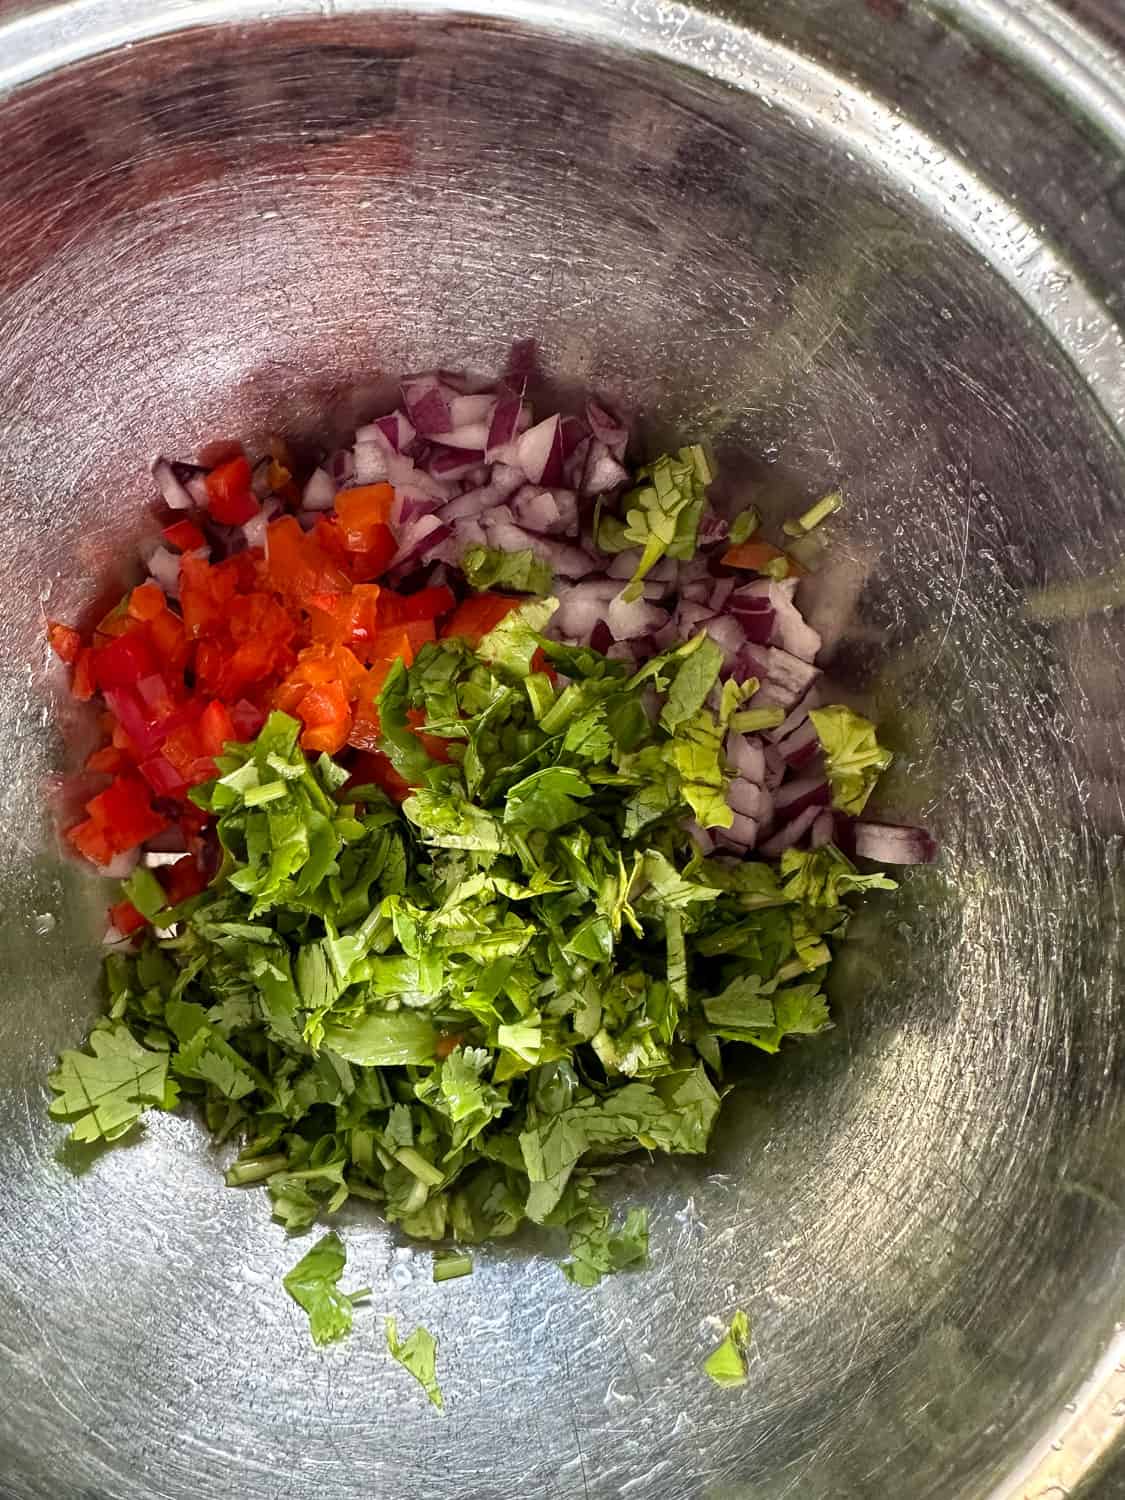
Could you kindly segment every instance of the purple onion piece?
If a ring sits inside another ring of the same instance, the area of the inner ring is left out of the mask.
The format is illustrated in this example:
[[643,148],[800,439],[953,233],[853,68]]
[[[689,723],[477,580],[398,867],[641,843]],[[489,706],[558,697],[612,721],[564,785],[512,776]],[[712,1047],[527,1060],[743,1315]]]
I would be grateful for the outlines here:
[[852,826],[856,856],[883,863],[904,865],[931,863],[937,858],[938,844],[927,831],[922,828],[856,820]]
[[522,469],[530,482],[548,487],[561,483],[562,477],[562,444],[559,415],[555,414],[530,428],[520,436],[515,445],[515,465]]
[[823,775],[813,774],[787,781],[775,793],[775,809],[778,816],[792,817],[809,807],[821,808],[829,805],[831,798],[831,789]]
[[741,778],[763,786],[766,781],[766,760],[764,747],[758,736],[740,734],[732,731],[726,736],[725,749],[727,759]]
[[601,442],[616,460],[623,462],[628,443],[628,430],[623,421],[598,401],[592,399],[587,401],[585,411],[587,424],[597,440]]
[[830,809],[817,814],[810,828],[809,844],[811,848],[819,848],[833,842],[835,830],[835,818]]
[[807,807],[785,824],[764,843],[760,845],[759,852],[770,858],[777,857],[786,850],[797,846],[820,814],[819,807]]

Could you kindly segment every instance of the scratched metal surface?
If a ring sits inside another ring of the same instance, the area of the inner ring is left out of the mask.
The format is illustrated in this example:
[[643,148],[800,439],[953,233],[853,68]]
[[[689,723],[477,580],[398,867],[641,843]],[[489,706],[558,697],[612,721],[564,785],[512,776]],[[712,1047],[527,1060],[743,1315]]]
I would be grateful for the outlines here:
[[[638,2],[420,4],[416,16],[363,3],[83,0],[65,7],[0,6],[0,705],[0,1492],[6,1500],[704,1499],[1003,1500],[1073,1492],[1114,1446],[1125,1414],[1122,1099],[1122,618],[1110,608],[1058,624],[1027,619],[1029,591],[1102,573],[1125,553],[1125,379],[1116,317],[1125,285],[1125,108],[1112,4],[1060,11],[993,0],[727,4],[725,14]],[[842,482],[848,494],[833,585],[809,605],[833,640],[834,671],[875,697],[902,759],[883,806],[936,828],[945,859],[861,920],[839,976],[835,1032],[776,1063],[753,1065],[729,1102],[711,1160],[624,1170],[616,1194],[652,1206],[652,1268],[589,1292],[568,1286],[538,1243],[482,1253],[472,1280],[439,1287],[375,1217],[348,1220],[351,1266],[377,1293],[345,1347],[316,1352],[278,1281],[298,1255],[257,1196],[224,1190],[216,1157],[190,1119],[164,1119],[75,1175],[45,1114],[44,1073],[93,1016],[101,889],[59,861],[51,821],[85,734],[45,657],[42,614],[70,617],[121,578],[145,519],[144,459],[155,449],[185,453],[217,433],[314,432],[352,415],[351,387],[440,359],[494,368],[512,336],[536,335],[552,379],[596,384],[662,428],[714,437],[739,488],[778,508]],[[436,1332],[448,1413],[439,1417],[382,1351],[381,1312]],[[739,1305],[753,1314],[756,1352],[745,1392],[719,1393],[698,1372],[717,1325]]]

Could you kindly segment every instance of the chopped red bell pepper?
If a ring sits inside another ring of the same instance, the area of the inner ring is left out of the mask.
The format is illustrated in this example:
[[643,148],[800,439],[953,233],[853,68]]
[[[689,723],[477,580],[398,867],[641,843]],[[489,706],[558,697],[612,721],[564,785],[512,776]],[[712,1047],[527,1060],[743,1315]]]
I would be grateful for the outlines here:
[[174,906],[200,893],[207,886],[207,879],[196,859],[186,854],[182,859],[161,868],[157,877],[166,892],[169,905]]
[[74,697],[80,701],[90,701],[96,692],[96,682],[94,672],[94,651],[88,647],[82,647],[76,660],[71,683],[71,690]]
[[78,631],[59,622],[48,622],[48,639],[51,647],[60,660],[69,665],[73,665],[77,662],[82,646],[82,640]]
[[416,737],[431,758],[443,764],[448,764],[452,761],[449,749],[451,742],[439,736],[426,733],[423,727],[426,721],[425,711],[419,708],[407,710],[407,718]]
[[475,645],[504,619],[511,610],[518,607],[521,601],[517,598],[495,593],[479,593],[463,601],[443,627],[441,633],[443,638],[463,637]]
[[362,752],[356,756],[353,765],[353,773],[346,787],[351,787],[370,784],[378,787],[393,801],[400,803],[412,794],[414,789],[398,772],[387,755],[381,751]]
[[335,506],[336,518],[344,544],[349,552],[362,553],[371,549],[378,531],[385,527],[389,520],[394,497],[393,487],[385,482],[344,490],[338,495]]
[[207,543],[204,533],[193,521],[185,519],[163,529],[163,536],[167,543],[181,552],[190,552],[206,547]]
[[76,850],[93,863],[103,866],[110,864],[115,857],[116,851],[111,842],[104,827],[92,818],[89,818],[66,831],[66,837]]
[[163,754],[157,753],[141,762],[139,768],[142,775],[157,795],[177,798],[183,796],[188,789],[188,782]]
[[158,584],[150,581],[139,586],[132,591],[128,599],[127,612],[131,619],[148,622],[166,611],[166,601],[164,593]]
[[167,827],[167,820],[152,808],[150,791],[140,777],[128,772],[117,775],[109,787],[85,805],[91,820],[101,828],[114,851],[123,852],[141,844]]
[[115,638],[94,650],[93,672],[97,686],[104,692],[109,689],[135,687],[139,679],[150,676],[158,670],[158,664],[146,634],[142,627]]
[[224,704],[217,699],[211,701],[204,709],[199,720],[199,737],[206,754],[213,757],[222,754],[225,743],[239,739],[231,715]]
[[265,722],[266,716],[265,712],[246,699],[241,699],[229,709],[234,732],[231,738],[241,743],[254,740]]
[[243,456],[237,456],[220,465],[208,474],[205,481],[208,497],[208,510],[214,520],[225,525],[242,525],[258,513],[260,506],[251,489],[251,470],[248,460]]
[[147,925],[148,920],[129,900],[123,900],[109,907],[109,916],[113,926],[123,936],[130,936],[141,928]]
[[301,747],[312,753],[324,751],[330,755],[337,754],[347,742],[352,720],[348,696],[339,681],[332,681],[309,689],[297,706],[297,713],[306,727],[301,737]]
[[425,587],[411,595],[398,595],[385,590],[380,601],[380,624],[386,627],[417,622],[430,622],[454,609],[455,598],[449,587]]

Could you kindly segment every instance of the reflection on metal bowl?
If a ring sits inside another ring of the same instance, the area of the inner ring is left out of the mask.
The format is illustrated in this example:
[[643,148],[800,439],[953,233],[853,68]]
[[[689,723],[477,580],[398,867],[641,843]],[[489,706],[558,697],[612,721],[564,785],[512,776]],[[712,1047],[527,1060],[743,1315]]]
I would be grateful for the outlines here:
[[[1125,280],[1125,100],[1117,10],[999,0],[812,0],[685,7],[648,0],[465,0],[397,9],[366,0],[76,0],[0,9],[0,390],[3,748],[0,937],[0,1489],[13,1500],[270,1500],[386,1496],[961,1500],[1069,1493],[1101,1465],[1125,1419],[1123,1226],[1121,864],[1125,631],[1111,573],[1125,550],[1125,366],[1117,323]],[[875,697],[900,763],[881,805],[940,834],[944,861],[863,917],[840,968],[834,1033],[747,1072],[729,1102],[712,1159],[625,1169],[614,1191],[654,1205],[652,1268],[583,1293],[528,1243],[484,1253],[472,1280],[435,1288],[378,1218],[356,1215],[348,1231],[357,1274],[407,1327],[423,1320],[440,1339],[448,1412],[443,1421],[390,1372],[370,1314],[344,1348],[318,1354],[278,1286],[295,1253],[256,1196],[230,1193],[196,1124],[171,1117],[74,1175],[45,1116],[44,1073],[93,1015],[101,890],[58,857],[50,806],[83,732],[47,662],[41,618],[74,616],[121,573],[145,522],[146,458],[222,435],[343,429],[395,371],[452,361],[496,369],[511,339],[530,335],[555,385],[591,384],[642,416],[649,432],[713,439],[726,466],[767,510],[844,485],[835,587],[814,608],[834,639],[833,670]],[[755,1319],[750,1386],[734,1394],[713,1389],[698,1370],[719,1318],[744,1305]]]

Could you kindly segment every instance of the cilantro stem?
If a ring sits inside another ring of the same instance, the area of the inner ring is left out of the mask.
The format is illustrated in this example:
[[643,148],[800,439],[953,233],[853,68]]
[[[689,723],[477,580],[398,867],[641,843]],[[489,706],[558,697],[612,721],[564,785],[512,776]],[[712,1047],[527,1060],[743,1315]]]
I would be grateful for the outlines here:
[[470,1275],[473,1271],[473,1263],[470,1255],[463,1253],[461,1254],[435,1254],[433,1262],[433,1282],[438,1283]]
[[283,1154],[274,1154],[243,1162],[236,1162],[226,1172],[225,1179],[228,1186],[244,1186],[260,1182],[285,1168],[288,1158]]

